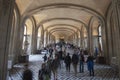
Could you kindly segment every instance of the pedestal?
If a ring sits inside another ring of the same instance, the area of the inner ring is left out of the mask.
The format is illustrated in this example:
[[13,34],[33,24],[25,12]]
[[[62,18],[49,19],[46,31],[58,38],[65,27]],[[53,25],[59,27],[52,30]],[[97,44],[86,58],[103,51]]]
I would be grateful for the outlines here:
[[28,63],[29,61],[29,55],[23,55],[19,56],[19,63]]
[[101,64],[105,64],[106,63],[105,59],[106,58],[101,56],[99,57],[98,58],[98,63]]

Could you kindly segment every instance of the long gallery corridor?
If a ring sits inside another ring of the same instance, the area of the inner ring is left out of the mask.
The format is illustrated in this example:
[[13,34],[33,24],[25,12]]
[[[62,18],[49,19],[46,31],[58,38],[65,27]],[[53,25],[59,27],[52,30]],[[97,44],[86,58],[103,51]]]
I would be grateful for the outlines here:
[[[71,73],[67,72],[66,73],[65,66],[62,66],[62,68],[59,68],[58,71],[58,80],[119,80],[118,76],[118,72],[117,74],[110,66],[105,65],[95,64],[95,76],[93,77],[94,76],[89,76],[89,71],[88,73],[86,62],[85,65],[85,69],[84,73],[79,73],[79,71],[76,77],[74,74],[74,73],[72,65],[71,66],[72,68],[70,72]],[[29,65],[30,63],[29,70],[30,68],[33,72],[34,76],[33,78],[35,78],[32,80],[38,80],[38,72],[41,67],[41,63],[43,63],[43,59],[40,57],[44,55],[31,55],[30,57],[30,61]],[[10,71],[9,76],[9,80],[22,80],[22,74],[24,70],[24,64],[18,64],[14,65],[14,68]],[[51,77],[51,80],[55,80],[53,78],[53,74]]]
[[[120,80],[120,0],[0,0],[0,80],[27,80],[30,78],[29,80],[38,80],[38,73],[40,80],[50,80],[48,79],[55,80]],[[69,71],[71,63],[71,69],[69,73]],[[83,73],[83,67],[85,68]],[[22,79],[26,77],[27,79]],[[53,72],[51,75],[51,71]]]

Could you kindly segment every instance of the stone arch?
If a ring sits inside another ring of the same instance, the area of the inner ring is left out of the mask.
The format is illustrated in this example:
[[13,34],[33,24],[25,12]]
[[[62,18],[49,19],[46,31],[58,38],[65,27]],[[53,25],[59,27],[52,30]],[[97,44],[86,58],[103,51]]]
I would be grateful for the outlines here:
[[40,6],[37,8],[33,10],[29,11],[27,12],[29,13],[26,13],[22,16],[30,16],[39,11],[41,11],[49,9],[58,8],[63,8],[61,7],[66,8],[70,8],[74,9],[81,10],[81,9],[89,13],[93,14],[97,17],[102,18],[100,19],[104,19],[104,17],[102,16],[103,15],[98,12],[90,8],[83,6],[75,4],[67,3],[57,3],[55,4],[50,4],[42,6]]
[[[8,52],[9,50],[8,56],[8,60],[12,62],[11,66],[18,62],[18,57],[20,53],[19,54],[19,50],[18,52],[20,46],[18,46],[19,44],[18,43],[19,39],[18,41],[16,40],[20,38],[18,37],[19,33],[18,34],[19,30],[20,20],[20,15],[17,5],[15,4],[14,10],[13,13],[13,17],[12,15],[13,18],[11,22],[12,22],[11,32],[10,35],[10,41],[9,48]],[[16,50],[16,48],[17,48],[17,49]]]
[[43,21],[38,24],[38,27],[42,24],[46,23],[50,21],[57,20],[70,20],[80,23],[84,24],[85,28],[86,27],[88,26],[84,23],[82,21],[70,18],[50,18],[52,19],[48,19]]

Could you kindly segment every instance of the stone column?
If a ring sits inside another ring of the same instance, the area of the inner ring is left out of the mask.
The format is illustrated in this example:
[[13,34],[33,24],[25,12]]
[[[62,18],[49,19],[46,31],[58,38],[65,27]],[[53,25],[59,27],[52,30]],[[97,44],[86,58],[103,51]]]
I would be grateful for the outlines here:
[[49,43],[49,32],[47,35],[47,46]]
[[37,47],[37,39],[38,33],[38,29],[35,28],[37,27],[33,27],[32,34],[32,54],[36,53]]
[[92,52],[91,47],[91,36],[92,32],[91,34],[91,28],[89,28],[88,31],[88,50],[90,54]]
[[[13,27],[14,35],[13,35],[13,38],[11,42],[13,42],[11,43],[12,44],[11,46],[13,47],[13,52],[12,52],[14,56],[12,60],[13,60],[13,64],[18,63],[18,57],[20,55],[19,47],[21,46],[19,45],[19,40],[20,40],[19,33],[20,32],[20,14],[17,8],[17,6],[15,5],[15,12],[14,15],[15,15],[16,12],[16,17],[14,16],[15,20],[14,26],[12,26]],[[11,33],[13,33],[12,31]],[[12,44],[12,43],[14,43]],[[14,44],[14,45],[13,45]]]
[[46,44],[50,44],[50,33],[48,31],[48,38],[47,39],[48,43]]
[[73,33],[72,38],[73,43],[72,41],[73,45],[74,43],[75,37]]
[[81,46],[80,46],[83,50],[83,45],[84,41],[83,43],[84,39],[83,41],[84,37],[84,35],[82,34],[84,34],[82,29],[81,28],[80,34],[81,44],[80,42]]
[[0,80],[8,80],[6,79],[7,75],[7,70],[8,56],[9,46],[10,36],[12,24],[13,11],[15,2],[14,0],[0,0],[0,39],[1,37],[0,42]]
[[76,33],[77,37],[77,41],[76,39],[77,43],[76,41],[77,46],[79,46],[79,37],[78,32]]
[[[112,19],[113,21],[112,17],[110,15],[109,18],[107,22],[109,23],[106,28],[108,29],[106,29],[107,35],[106,33],[107,37],[106,35],[107,39],[106,37],[107,43],[107,50],[108,48],[107,53],[106,52],[104,56],[106,57],[106,63],[109,64],[111,63],[112,54],[114,53],[113,50],[113,43],[114,41],[112,40],[116,39],[112,37],[114,37],[113,33],[114,35],[112,28],[113,30],[113,25],[114,27],[113,22],[114,21],[111,22]],[[111,15],[110,11],[108,15],[110,14]],[[105,49],[105,48],[104,47],[104,49]]]
[[90,53],[92,54],[92,33],[91,28],[89,28],[88,35],[88,48]]
[[93,45],[92,32],[92,21],[93,17],[92,16],[89,22],[87,32],[88,30],[88,49],[90,54],[93,54]]
[[113,13],[114,27],[114,31],[115,35],[113,36],[115,36],[115,40],[114,44],[116,47],[117,58],[117,62],[119,67],[119,78],[120,76],[120,0],[112,0]]
[[44,29],[42,24],[41,26],[41,30],[42,28],[41,35],[41,45],[42,43],[41,47],[44,47]]
[[45,31],[44,34],[44,47],[45,47],[47,43],[46,44],[47,40],[46,42],[47,38],[47,31]]
[[78,40],[79,40],[78,46],[79,45],[80,48],[81,46],[81,38],[79,36]]
[[76,35],[74,33],[73,40],[74,45],[76,45]]
[[51,44],[51,34],[49,32],[49,44]]
[[45,37],[46,41],[46,47],[48,44],[48,31],[46,31],[46,39]]

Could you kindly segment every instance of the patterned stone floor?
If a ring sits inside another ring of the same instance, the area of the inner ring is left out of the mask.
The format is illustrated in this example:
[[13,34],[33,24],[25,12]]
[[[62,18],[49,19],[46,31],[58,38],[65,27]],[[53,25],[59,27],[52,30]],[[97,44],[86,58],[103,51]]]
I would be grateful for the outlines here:
[[[70,74],[69,72],[66,72],[64,65],[63,65],[61,69],[59,67],[58,72],[58,80],[119,80],[117,73],[114,71],[113,70],[110,66],[104,65],[95,64],[95,76],[93,77],[89,76],[89,72],[87,70],[87,66],[85,62],[85,69],[84,73],[80,73],[78,72],[76,77],[74,74],[74,72],[71,64],[71,70]],[[22,73],[24,69],[23,65],[25,64],[16,64],[13,69],[12,68],[9,72],[9,80],[22,80]],[[42,61],[40,60],[36,61],[32,60],[34,61],[30,61],[29,65],[30,64],[29,68],[32,70],[34,75],[33,80],[38,80],[38,71],[41,67],[40,68]],[[53,74],[51,77],[51,80],[55,80],[53,78]]]

